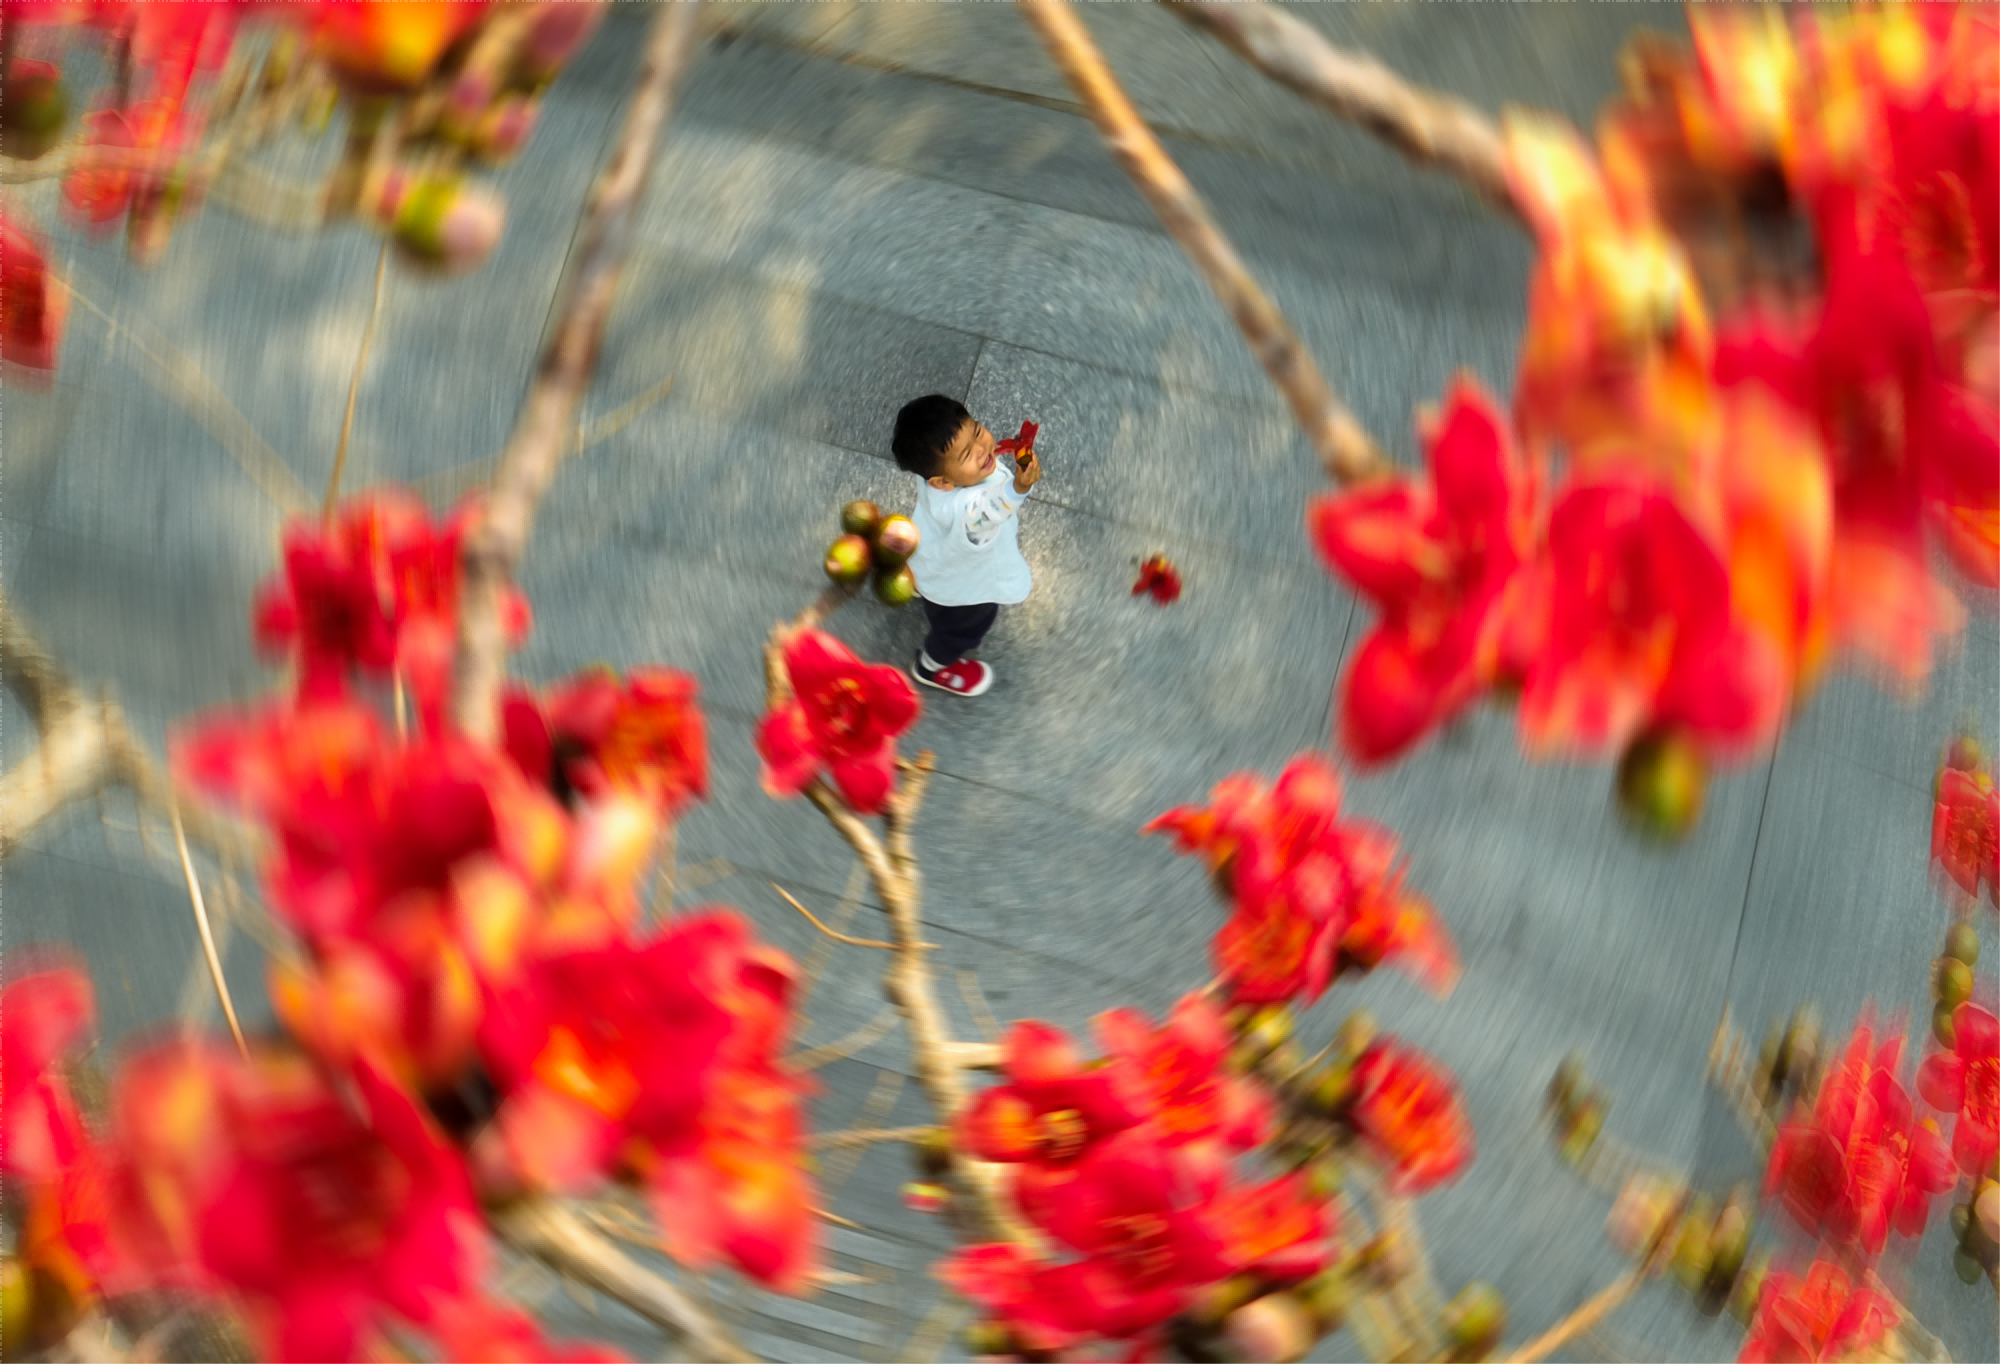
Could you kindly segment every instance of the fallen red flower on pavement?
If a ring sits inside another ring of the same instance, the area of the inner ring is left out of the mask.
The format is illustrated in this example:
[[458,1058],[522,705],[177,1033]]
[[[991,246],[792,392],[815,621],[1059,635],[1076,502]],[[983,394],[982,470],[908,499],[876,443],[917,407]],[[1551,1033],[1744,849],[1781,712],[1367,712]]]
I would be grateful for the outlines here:
[[1132,595],[1150,594],[1156,603],[1163,605],[1176,601],[1182,592],[1182,580],[1177,570],[1164,554],[1154,554],[1141,564],[1139,575],[1132,589]]

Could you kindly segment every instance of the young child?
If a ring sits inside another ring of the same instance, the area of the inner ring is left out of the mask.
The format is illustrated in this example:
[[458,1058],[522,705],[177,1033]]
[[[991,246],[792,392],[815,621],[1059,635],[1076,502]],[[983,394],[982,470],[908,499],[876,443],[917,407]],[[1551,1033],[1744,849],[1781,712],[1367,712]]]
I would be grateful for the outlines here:
[[898,466],[923,480],[912,516],[921,537],[910,563],[930,629],[911,670],[917,682],[962,696],[979,696],[991,687],[995,674],[987,664],[967,657],[995,622],[999,606],[1020,603],[1031,590],[1031,573],[1018,545],[1018,509],[1041,475],[1033,450],[1016,451],[1013,471],[998,465],[993,434],[952,397],[933,394],[907,403],[898,414],[891,448]]

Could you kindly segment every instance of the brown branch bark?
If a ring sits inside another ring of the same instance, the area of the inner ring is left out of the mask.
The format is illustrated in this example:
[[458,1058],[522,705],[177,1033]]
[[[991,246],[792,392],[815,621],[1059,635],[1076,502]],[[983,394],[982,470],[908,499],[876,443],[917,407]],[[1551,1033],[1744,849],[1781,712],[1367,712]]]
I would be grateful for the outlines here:
[[1310,26],[1275,6],[1248,0],[1223,4],[1217,0],[1160,0],[1173,15],[1194,28],[1210,33],[1263,73],[1344,120],[1355,123],[1421,165],[1455,175],[1486,200],[1513,213],[1515,205],[1507,183],[1502,139],[1495,124],[1477,109],[1457,99],[1415,87],[1372,58],[1340,49]]
[[1073,10],[1062,0],[1022,0],[1021,8],[1036,27],[1055,62],[1090,113],[1114,155],[1159,216],[1164,226],[1197,266],[1288,403],[1329,476],[1341,484],[1353,484],[1388,474],[1393,467],[1351,412],[1337,398],[1274,303],[1265,294],[1214,221],[1205,204],[1144,123]]
[[749,1363],[757,1359],[729,1337],[707,1313],[673,1283],[635,1263],[570,1211],[545,1200],[527,1200],[489,1211],[491,1224],[498,1233],[517,1248],[620,1303],[674,1337],[685,1338],[698,1359]]
[[591,189],[575,247],[576,277],[499,465],[494,491],[484,514],[461,548],[462,588],[452,710],[457,727],[475,739],[491,742],[497,732],[496,702],[505,673],[505,635],[499,606],[524,549],[535,510],[561,459],[574,444],[575,415],[596,364],[606,322],[677,81],[686,66],[698,36],[699,6],[694,3],[669,3],[657,8],[638,83],[612,156]]

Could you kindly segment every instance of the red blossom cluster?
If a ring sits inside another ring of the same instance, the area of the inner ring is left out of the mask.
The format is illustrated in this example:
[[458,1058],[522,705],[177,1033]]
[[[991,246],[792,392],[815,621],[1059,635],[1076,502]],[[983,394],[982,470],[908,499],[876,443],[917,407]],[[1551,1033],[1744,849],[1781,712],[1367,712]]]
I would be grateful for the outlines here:
[[[79,162],[63,180],[63,201],[80,222],[97,231],[125,222],[134,257],[151,261],[165,249],[175,218],[205,187],[193,166],[207,134],[236,111],[240,87],[223,106],[216,78],[232,59],[242,27],[262,24],[275,32],[262,80],[273,88],[293,78],[302,58],[320,62],[361,118],[377,119],[391,101],[408,100],[413,115],[404,131],[414,153],[422,142],[454,159],[501,163],[519,151],[533,131],[542,92],[603,19],[600,5],[543,0],[524,7],[475,0],[94,0],[7,0],[0,10],[0,79],[25,96],[0,112],[9,155],[36,158],[53,146],[69,107],[57,63],[17,54],[25,29],[61,30],[59,42],[87,36],[112,50],[121,78],[82,118]],[[478,263],[498,243],[505,207],[495,194],[472,187],[434,156],[404,158],[378,183],[365,184],[358,211],[393,236],[412,256],[457,269]]]
[[1144,832],[1170,832],[1179,850],[1204,857],[1233,910],[1212,944],[1219,971],[1233,998],[1248,1003],[1317,998],[1341,971],[1367,972],[1386,963],[1405,970],[1437,994],[1448,993],[1459,974],[1455,946],[1430,904],[1405,886],[1394,833],[1378,825],[1340,818],[1341,782],[1332,765],[1314,754],[1301,754],[1268,787],[1252,773],[1238,773],[1215,785],[1208,805],[1175,807],[1146,824]]
[[[1693,57],[1654,48],[1636,54],[1632,96],[1608,111],[1593,148],[1554,119],[1512,115],[1504,131],[1512,191],[1540,244],[1511,415],[1463,379],[1423,428],[1429,472],[1324,497],[1308,512],[1309,530],[1329,564],[1380,610],[1340,684],[1340,729],[1347,749],[1367,763],[1396,757],[1489,689],[1520,690],[1520,735],[1532,754],[1599,758],[1663,733],[1707,756],[1736,756],[1771,741],[1785,708],[1838,652],[1861,653],[1917,682],[1964,612],[1929,566],[1924,530],[1974,583],[2000,583],[2000,210],[2000,33],[1991,7],[1971,3],[1777,11],[1692,5]],[[1753,239],[1772,199],[1814,234],[1818,262],[1802,288],[1786,291],[1743,269],[1716,280],[1696,210],[1721,211],[1731,243]],[[1712,321],[1709,296],[1727,288],[1726,311]]]
[[1898,1075],[1905,1041],[1901,1035],[1877,1041],[1870,1025],[1859,1025],[1808,1109],[1803,1103],[1780,1125],[1767,1172],[1766,1186],[1807,1234],[1838,1245],[1854,1245],[1870,1257],[1882,1254],[1891,1227],[1906,1237],[1922,1234],[1931,1197],[1952,1188],[1957,1179],[1951,1155],[1933,1122],[1920,1119]]
[[[1250,1276],[1267,1290],[1303,1284],[1334,1260],[1335,1209],[1303,1169],[1266,1178],[1248,1176],[1233,1163],[1272,1139],[1280,1117],[1271,1091],[1236,1058],[1236,1038],[1222,1013],[1202,995],[1188,995],[1160,1027],[1127,1008],[1101,1014],[1095,1023],[1105,1056],[1086,1063],[1064,1033],[1041,1022],[1017,1022],[1004,1042],[1003,1082],[983,1091],[956,1124],[954,1143],[976,1159],[1005,1165],[1009,1200],[1029,1225],[1052,1242],[1053,1255],[1015,1242],[975,1245],[949,1259],[938,1273],[953,1287],[994,1314],[1018,1348],[1045,1353],[1105,1339],[1156,1347],[1166,1327],[1232,1276]],[[1457,1173],[1471,1157],[1471,1133],[1450,1078],[1419,1054],[1385,1038],[1369,1045],[1344,1073],[1343,1119],[1356,1147],[1381,1164],[1398,1193],[1421,1193]]]
[[[120,1074],[110,1139],[91,1141],[57,1081],[32,1082],[88,1022],[88,987],[72,973],[38,976],[7,996],[7,1175],[29,1182],[47,1232],[29,1254],[77,1298],[161,1284],[231,1295],[278,1358],[344,1359],[372,1348],[387,1322],[430,1334],[451,1357],[543,1357],[547,1348],[526,1320],[483,1299],[483,1199],[587,1192],[611,1179],[645,1189],[671,1251],[696,1267],[725,1262],[782,1291],[802,1287],[816,1256],[802,1143],[802,1083],[782,1066],[796,972],[729,910],[695,910],[644,928],[639,888],[660,826],[706,792],[704,731],[692,679],[665,669],[587,673],[539,695],[518,688],[506,696],[504,745],[489,749],[452,730],[443,707],[457,613],[457,542],[475,508],[441,527],[407,494],[377,491],[342,506],[323,531],[297,526],[286,538],[286,573],[258,601],[260,636],[288,646],[300,674],[296,694],[256,712],[205,717],[173,740],[174,765],[187,782],[245,808],[271,835],[264,896],[300,948],[274,960],[269,994],[289,1040],[239,1058],[178,1043],[144,1052]],[[408,735],[375,714],[352,683],[356,673],[408,676],[421,721]]]
[[1190,1304],[1200,1290],[1234,1273],[1254,1270],[1286,1281],[1306,1278],[1327,1263],[1333,1218],[1297,1174],[1249,1184],[1231,1177],[1230,1158],[1266,1139],[1271,1121],[1268,1103],[1248,1078],[1225,1071],[1231,1035],[1214,1006],[1190,995],[1161,1029],[1126,1009],[1098,1020],[1107,1057],[1087,1065],[1061,1031],[1035,1021],[1016,1023],[1005,1041],[1004,1083],[984,1090],[960,1121],[955,1141],[976,1158],[1008,1164],[1010,1196],[1030,1223],[1077,1258],[1056,1262],[1013,1243],[978,1244],[950,1258],[939,1272],[955,1289],[998,1316],[1030,1350],[1058,1350],[1092,1339],[1147,1339]]
[[1799,1364],[1859,1358],[1897,1324],[1899,1316],[1890,1299],[1854,1282],[1848,1273],[1836,1264],[1822,1259],[1813,1263],[1803,1278],[1778,1270],[1767,1277],[1746,1342],[1738,1356],[1741,1364]]
[[1978,898],[1983,884],[1989,904],[2000,905],[2000,793],[1975,745],[1961,738],[1952,745],[1937,775],[1930,854],[1935,866],[1969,898]]
[[59,282],[50,276],[44,245],[39,236],[0,213],[0,360],[10,367],[10,375],[26,375],[42,381],[56,368],[67,310],[67,296]]

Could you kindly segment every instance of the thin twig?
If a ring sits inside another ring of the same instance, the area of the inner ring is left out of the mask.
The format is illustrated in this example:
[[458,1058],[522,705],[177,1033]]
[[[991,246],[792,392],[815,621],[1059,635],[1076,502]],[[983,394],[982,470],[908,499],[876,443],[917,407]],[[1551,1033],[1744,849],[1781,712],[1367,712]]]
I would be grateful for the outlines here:
[[796,1073],[808,1072],[831,1061],[852,1056],[884,1037],[896,1026],[899,1016],[891,1005],[886,1008],[868,1023],[836,1041],[803,1051],[787,1060],[786,1068]]
[[1329,476],[1343,485],[1361,482],[1393,472],[1389,461],[1331,389],[1279,310],[1256,282],[1195,191],[1146,126],[1094,44],[1081,20],[1064,0],[1021,0],[1020,8],[1037,28],[1051,55],[1091,115],[1116,158],[1157,213],[1167,230],[1194,262],[1289,405]]
[[352,373],[335,455],[322,508],[322,519],[331,521],[339,494],[361,381],[380,313],[391,242],[385,238],[380,251],[374,277],[371,307],[359,346]]
[[240,1055],[248,1060],[248,1048],[229,993],[198,879],[189,852],[184,828],[178,805],[170,809],[177,850],[210,972],[224,1014]]
[[872,1128],[813,1134],[807,1144],[814,1149],[864,1147],[883,1142],[919,1142],[939,1130],[933,1125],[915,1125],[895,1128]]
[[1670,1213],[1661,1223],[1637,1265],[1601,1290],[1555,1326],[1506,1357],[1506,1364],[1534,1364],[1583,1333],[1592,1330],[1621,1306],[1671,1255],[1680,1238],[1681,1224],[1688,1197],[1684,1193]]
[[896,951],[897,944],[885,941],[852,937],[828,927],[800,902],[775,883],[770,883],[774,890],[819,930],[831,939],[851,945]]
[[1191,26],[1209,32],[1256,68],[1309,100],[1378,137],[1415,162],[1453,174],[1491,202],[1513,212],[1514,202],[1508,186],[1503,142],[1492,120],[1460,100],[1413,86],[1372,58],[1341,50],[1312,27],[1275,6],[1250,0],[1161,0],[1168,11]]
[[173,387],[154,385],[194,417],[275,505],[286,514],[299,514],[311,505],[310,496],[291,469],[244,416],[194,363],[163,340],[155,347],[134,325],[119,321],[77,289],[75,267],[62,282],[70,297],[107,323],[113,335],[123,332],[140,354],[172,382]]
[[686,1338],[698,1358],[746,1364],[755,1359],[721,1330],[718,1324],[673,1283],[633,1262],[574,1213],[552,1202],[530,1199],[493,1209],[489,1220],[498,1233],[517,1248],[625,1306],[672,1335]]
[[593,186],[577,236],[575,282],[564,304],[513,432],[500,459],[492,498],[461,548],[462,591],[451,711],[459,730],[477,741],[492,742],[498,730],[497,700],[505,673],[506,634],[500,604],[524,549],[536,507],[573,439],[575,413],[596,365],[606,321],[677,82],[699,35],[699,6],[691,2],[658,6],[636,90],[611,159]]

